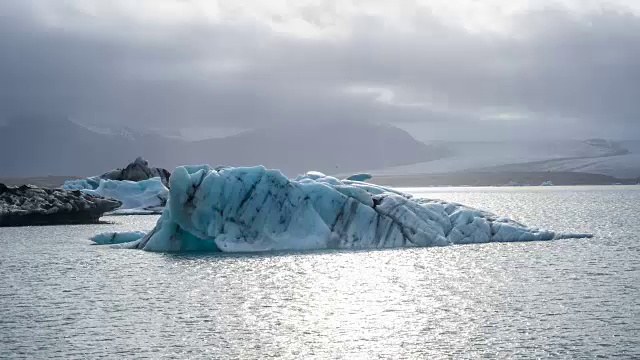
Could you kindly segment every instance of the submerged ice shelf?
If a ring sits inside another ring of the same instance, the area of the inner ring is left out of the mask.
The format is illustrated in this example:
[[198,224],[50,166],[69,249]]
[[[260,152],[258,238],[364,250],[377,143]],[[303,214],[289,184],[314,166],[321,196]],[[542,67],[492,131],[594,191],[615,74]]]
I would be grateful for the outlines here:
[[546,240],[577,237],[591,237],[587,234],[568,234],[530,228],[517,222],[459,204],[427,199],[417,199],[393,189],[357,181],[341,180],[316,172],[311,172],[290,180],[276,170],[268,170],[261,166],[249,168],[222,168],[217,171],[206,165],[177,167],[170,180],[169,201],[154,229],[147,233],[100,234],[93,240],[104,243],[122,243],[115,246],[164,252],[208,250],[230,252],[247,252],[277,250],[348,249],[439,246],[454,244]]
[[140,231],[130,231],[126,232],[110,232],[98,234],[89,239],[98,245],[112,244],[116,244],[130,242],[137,240],[141,238],[146,235],[146,232]]

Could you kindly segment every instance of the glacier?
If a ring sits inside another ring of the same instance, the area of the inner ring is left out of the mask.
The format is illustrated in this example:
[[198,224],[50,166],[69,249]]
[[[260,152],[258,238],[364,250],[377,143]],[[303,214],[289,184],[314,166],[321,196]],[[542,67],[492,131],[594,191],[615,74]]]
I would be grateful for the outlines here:
[[[313,171],[290,180],[277,170],[269,170],[263,167],[223,167],[214,169],[207,165],[178,167],[171,176],[168,202],[154,229],[145,234],[109,234],[102,237],[124,240],[119,244],[111,246],[161,252],[198,251],[246,252],[290,250],[341,249],[361,249],[438,246],[476,243],[547,240],[566,238],[591,237],[589,234],[560,233],[528,227],[515,221],[459,204],[430,199],[418,199],[394,189],[353,180],[342,180]],[[118,241],[101,239],[106,243]]]

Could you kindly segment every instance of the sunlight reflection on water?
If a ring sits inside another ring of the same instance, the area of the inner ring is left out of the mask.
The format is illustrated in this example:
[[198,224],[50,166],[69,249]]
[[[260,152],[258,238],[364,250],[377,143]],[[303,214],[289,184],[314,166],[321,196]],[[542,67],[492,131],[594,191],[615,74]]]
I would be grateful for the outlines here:
[[0,357],[63,358],[129,357],[134,358],[192,357],[207,358],[352,358],[356,357],[411,358],[448,357],[547,357],[640,356],[640,292],[640,227],[637,223],[640,200],[640,189],[633,187],[575,188],[411,189],[417,195],[455,201],[511,216],[526,223],[563,231],[588,231],[597,235],[592,239],[526,243],[470,245],[435,248],[364,251],[328,251],[297,253],[237,254],[159,254],[89,245],[87,238],[100,231],[150,229],[157,216],[110,217],[111,224],[0,229],[0,286]]

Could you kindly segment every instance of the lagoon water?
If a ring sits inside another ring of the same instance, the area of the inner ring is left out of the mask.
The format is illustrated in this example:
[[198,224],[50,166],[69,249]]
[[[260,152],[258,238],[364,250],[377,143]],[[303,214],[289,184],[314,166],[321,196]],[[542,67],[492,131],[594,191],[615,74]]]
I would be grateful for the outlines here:
[[151,229],[158,216],[105,217],[110,223],[100,225],[1,228],[0,236],[0,358],[141,358],[380,358],[549,358],[640,357],[640,186],[613,186],[609,187],[454,188],[404,189],[416,195],[458,202],[498,213],[529,224],[559,231],[592,232],[595,238],[544,242],[465,245],[447,247],[374,251],[328,251],[297,253],[230,254],[161,254],[89,245],[88,237],[98,232]]

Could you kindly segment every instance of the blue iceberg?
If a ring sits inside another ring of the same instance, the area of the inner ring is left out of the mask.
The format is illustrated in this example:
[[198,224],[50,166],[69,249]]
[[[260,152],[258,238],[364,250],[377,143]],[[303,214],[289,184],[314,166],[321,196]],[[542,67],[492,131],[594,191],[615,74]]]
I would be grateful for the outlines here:
[[154,229],[138,239],[116,246],[162,252],[197,251],[248,252],[282,250],[343,249],[359,249],[438,246],[475,243],[547,240],[575,237],[591,237],[587,234],[566,234],[526,227],[522,224],[493,214],[454,203],[428,199],[417,199],[394,189],[357,181],[341,180],[316,172],[311,172],[290,180],[277,170],[268,170],[263,167],[237,168],[227,167],[216,170],[206,165],[178,167],[170,178],[169,200]]
[[87,194],[97,195],[118,200],[123,204],[117,209],[109,214],[116,215],[151,214],[158,214],[162,212],[168,198],[168,183],[170,174],[166,169],[150,167],[147,161],[139,157],[124,168],[115,169],[98,176],[94,176],[83,179],[69,180],[65,182],[62,188],[66,190],[79,190]]
[[165,206],[168,198],[169,191],[158,176],[147,180],[137,181],[139,182],[124,180],[109,180],[98,178],[91,178],[75,180],[69,180],[64,183],[63,189],[68,190],[79,190],[87,194],[100,196],[115,199],[122,202],[122,206],[109,214],[120,215],[145,214],[157,214],[161,213]]

